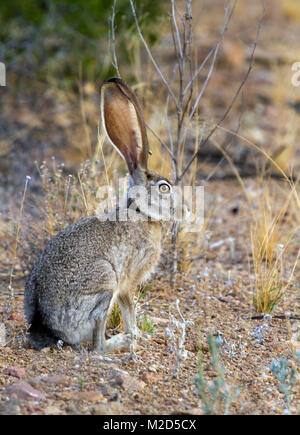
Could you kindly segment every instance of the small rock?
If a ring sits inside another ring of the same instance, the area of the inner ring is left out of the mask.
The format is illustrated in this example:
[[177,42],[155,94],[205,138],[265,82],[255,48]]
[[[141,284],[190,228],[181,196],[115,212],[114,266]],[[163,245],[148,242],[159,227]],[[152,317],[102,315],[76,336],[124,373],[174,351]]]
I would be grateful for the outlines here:
[[201,408],[192,408],[188,410],[178,410],[171,413],[173,415],[203,415],[204,413],[203,409]]
[[115,396],[113,395],[118,394],[115,388],[108,384],[102,384],[100,385],[101,393],[105,396]]
[[25,319],[16,313],[12,312],[9,318],[9,320],[17,321],[19,322],[23,322],[24,320]]
[[151,317],[150,320],[155,324],[161,326],[167,326],[169,323],[169,319],[156,317]]
[[[186,348],[189,352],[196,353],[199,351],[199,347],[197,343],[188,343],[186,346]],[[206,350],[205,352],[207,352]]]
[[4,369],[4,374],[16,377],[20,379],[26,377],[26,371],[24,368],[18,367],[8,367]]
[[42,380],[42,381],[50,384],[57,385],[68,384],[69,382],[69,380],[67,376],[61,375],[50,375],[48,376],[39,378]]
[[204,353],[208,353],[209,351],[209,347],[208,343],[202,343],[200,347],[201,351]]
[[171,406],[175,403],[171,400],[166,400],[164,403],[165,406]]
[[48,415],[58,415],[60,413],[60,409],[58,407],[54,406],[50,406],[52,405],[49,406],[44,409],[45,414]]
[[78,409],[77,409],[73,403],[71,403],[67,405],[66,410],[67,413],[73,415],[78,415],[80,413]]
[[121,407],[120,404],[115,402],[116,403],[103,404],[105,403],[96,406],[91,409],[91,414],[96,415],[123,415],[123,412]]
[[6,331],[5,324],[2,322],[0,322],[0,347],[4,347],[6,344]]
[[161,379],[161,375],[149,373],[145,373],[144,375],[143,373],[142,380],[145,382],[149,384],[155,384]]
[[122,382],[122,387],[127,391],[139,391],[143,390],[146,385],[146,383],[145,382],[134,377],[128,374],[121,374],[119,375]]
[[111,396],[109,396],[107,400],[109,401],[107,402],[111,402],[116,401],[119,399],[119,394],[117,393],[112,394]]
[[30,398],[36,400],[41,400],[46,398],[45,394],[35,389],[29,384],[26,382],[23,381],[12,384],[4,390],[4,394],[9,395],[13,395],[20,399],[26,399]]
[[78,400],[83,400],[91,402],[95,402],[95,403],[103,401],[104,399],[103,395],[99,392],[88,391],[86,392],[77,392],[73,397]]
[[17,400],[13,399],[9,400],[4,401],[6,402],[0,402],[0,415],[12,415],[19,414],[21,411],[21,409]]

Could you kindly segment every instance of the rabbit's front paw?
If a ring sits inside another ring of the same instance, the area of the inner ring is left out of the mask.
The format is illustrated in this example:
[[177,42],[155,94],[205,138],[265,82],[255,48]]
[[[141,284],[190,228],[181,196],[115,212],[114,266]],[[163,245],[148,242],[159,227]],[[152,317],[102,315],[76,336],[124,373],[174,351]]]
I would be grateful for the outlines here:
[[141,334],[141,331],[137,328],[136,328],[131,332],[127,333],[126,335],[130,336],[132,341],[136,341],[140,338]]
[[132,336],[133,335],[129,334],[120,333],[116,335],[107,340],[105,344],[105,351],[107,352],[111,352],[115,350],[126,351],[134,351],[136,347],[136,340],[132,338]]

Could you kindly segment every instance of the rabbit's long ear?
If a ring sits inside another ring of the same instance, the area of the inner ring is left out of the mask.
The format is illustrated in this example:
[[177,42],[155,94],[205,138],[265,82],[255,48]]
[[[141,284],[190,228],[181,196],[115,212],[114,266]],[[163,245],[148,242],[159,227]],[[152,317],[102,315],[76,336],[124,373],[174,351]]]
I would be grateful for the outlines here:
[[140,166],[147,171],[148,147],[148,143],[144,119],[141,107],[133,91],[119,78],[112,78],[101,85],[101,115],[103,127],[108,138],[111,143],[119,152],[126,161],[130,174],[134,173],[136,169]]

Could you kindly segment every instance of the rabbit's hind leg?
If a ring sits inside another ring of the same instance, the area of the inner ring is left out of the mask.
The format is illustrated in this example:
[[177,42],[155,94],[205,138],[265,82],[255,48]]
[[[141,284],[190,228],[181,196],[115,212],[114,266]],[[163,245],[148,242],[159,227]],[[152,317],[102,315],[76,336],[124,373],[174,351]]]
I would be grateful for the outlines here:
[[100,353],[105,353],[107,350],[107,344],[106,346],[107,341],[105,337],[106,325],[108,317],[110,313],[110,307],[112,306],[113,296],[113,291],[103,291],[102,289],[102,294],[107,296],[101,300],[101,302],[94,310],[97,314],[94,326],[93,335],[93,350],[94,350]]
[[[97,319],[94,331],[93,340],[93,349],[100,353],[112,352],[116,350],[125,351],[134,351],[136,347],[137,330],[136,323],[135,307],[129,295],[118,295],[117,301],[120,307],[124,324],[124,333],[120,333],[107,340],[105,338],[105,332],[107,317],[110,310],[107,311],[107,315],[104,314]],[[110,302],[110,307],[112,304],[112,299]]]
[[99,318],[96,323],[93,336],[93,350],[99,353],[107,353],[112,352],[115,350],[127,351],[131,350],[132,346],[132,342],[131,338],[126,334],[120,333],[114,336],[107,340],[105,338],[106,318]]
[[96,322],[93,334],[93,350],[94,350],[100,353],[104,353],[106,350],[106,345],[105,332],[106,326],[107,316],[98,319]]
[[105,334],[107,318],[109,313],[109,308],[103,315],[98,317],[95,324],[93,335],[93,350],[99,353],[107,353],[112,352],[116,350],[125,351],[129,351],[133,350],[132,336],[129,334],[120,333],[107,340],[106,341]]

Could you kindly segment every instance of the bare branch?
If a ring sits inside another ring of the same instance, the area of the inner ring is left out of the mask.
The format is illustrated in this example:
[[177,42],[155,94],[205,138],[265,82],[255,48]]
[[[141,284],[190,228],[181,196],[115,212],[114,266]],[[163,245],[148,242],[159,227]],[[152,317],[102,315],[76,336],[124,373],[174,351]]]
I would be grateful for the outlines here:
[[[170,111],[168,110],[169,104],[169,95],[168,93],[166,100],[166,121],[168,134],[172,153],[173,156],[172,161],[172,166],[174,175],[174,179],[176,179],[178,174],[178,169],[177,160],[175,156],[174,145],[173,137],[172,136],[168,113]],[[171,85],[174,82],[178,68],[179,68],[179,64],[177,63],[174,68],[173,71],[173,76],[171,80]]]
[[166,117],[167,129],[170,142],[171,149],[172,155],[172,167],[174,175],[174,179],[176,180],[178,174],[177,161],[177,160],[174,153],[174,144],[171,131],[170,124],[168,116],[168,109],[169,95],[167,96],[166,109]]
[[172,158],[176,160],[174,155],[173,154],[171,150],[160,138],[157,134],[147,122],[146,125],[146,126],[156,138],[164,148],[165,148]]
[[235,0],[234,4],[227,14],[227,16],[225,19],[225,23],[221,32],[219,39],[214,48],[214,53],[210,68],[203,85],[196,99],[192,109],[185,125],[185,129],[181,136],[179,140],[180,144],[183,141],[188,129],[190,123],[192,119],[197,108],[201,98],[207,86],[213,72],[217,55],[222,41],[225,33],[228,28],[228,26],[236,6],[237,0]]
[[215,65],[216,58],[218,51],[219,47],[218,43],[215,48],[214,54],[209,71],[207,75],[204,83],[196,99],[192,109],[187,120],[185,127],[185,129],[179,141],[180,142],[182,142],[192,118],[193,118],[195,112],[198,106],[200,100],[205,90],[210,79]]
[[[253,46],[251,55],[248,69],[239,87],[234,95],[230,104],[221,118],[208,135],[202,143],[201,146],[205,145],[216,130],[225,119],[228,115],[232,108],[241,91],[247,80],[253,67],[255,51],[257,46],[264,16],[265,9],[264,4],[264,0],[262,0],[262,12],[259,21],[255,40]],[[198,152],[193,156],[188,163],[180,176],[177,180],[177,182],[181,181],[184,176],[194,160],[198,156]]]
[[[241,124],[241,119],[243,114],[243,110],[241,110],[240,116],[239,116],[237,128],[235,129],[234,134],[231,135],[231,140],[223,148],[225,152],[227,152],[231,146],[233,137],[237,134],[240,128]],[[218,168],[226,158],[225,153],[215,166],[212,171],[208,174],[203,183],[205,185],[212,177],[216,172]]]
[[116,56],[115,37],[115,14],[116,14],[115,10],[116,6],[116,1],[118,0],[114,0],[112,8],[111,25],[111,40],[112,60],[112,64],[115,69],[117,74],[119,78],[121,77],[118,65],[117,54]]
[[180,36],[178,27],[176,18],[175,11],[174,0],[171,0],[171,6],[172,20],[174,24],[175,32],[176,36],[177,44],[178,49],[180,58],[182,58],[182,50]]
[[195,79],[199,74],[205,65],[208,60],[214,52],[216,48],[216,44],[209,52],[203,61],[200,65],[197,70],[193,75],[190,81],[185,88],[183,92],[185,95],[186,93],[193,83]]
[[178,110],[178,105],[176,97],[173,92],[163,74],[153,57],[148,45],[144,38],[139,25],[137,17],[135,8],[133,2],[133,0],[129,0],[130,2],[131,7],[137,30],[140,38],[152,63],[154,66],[162,81],[166,87],[175,104]]

